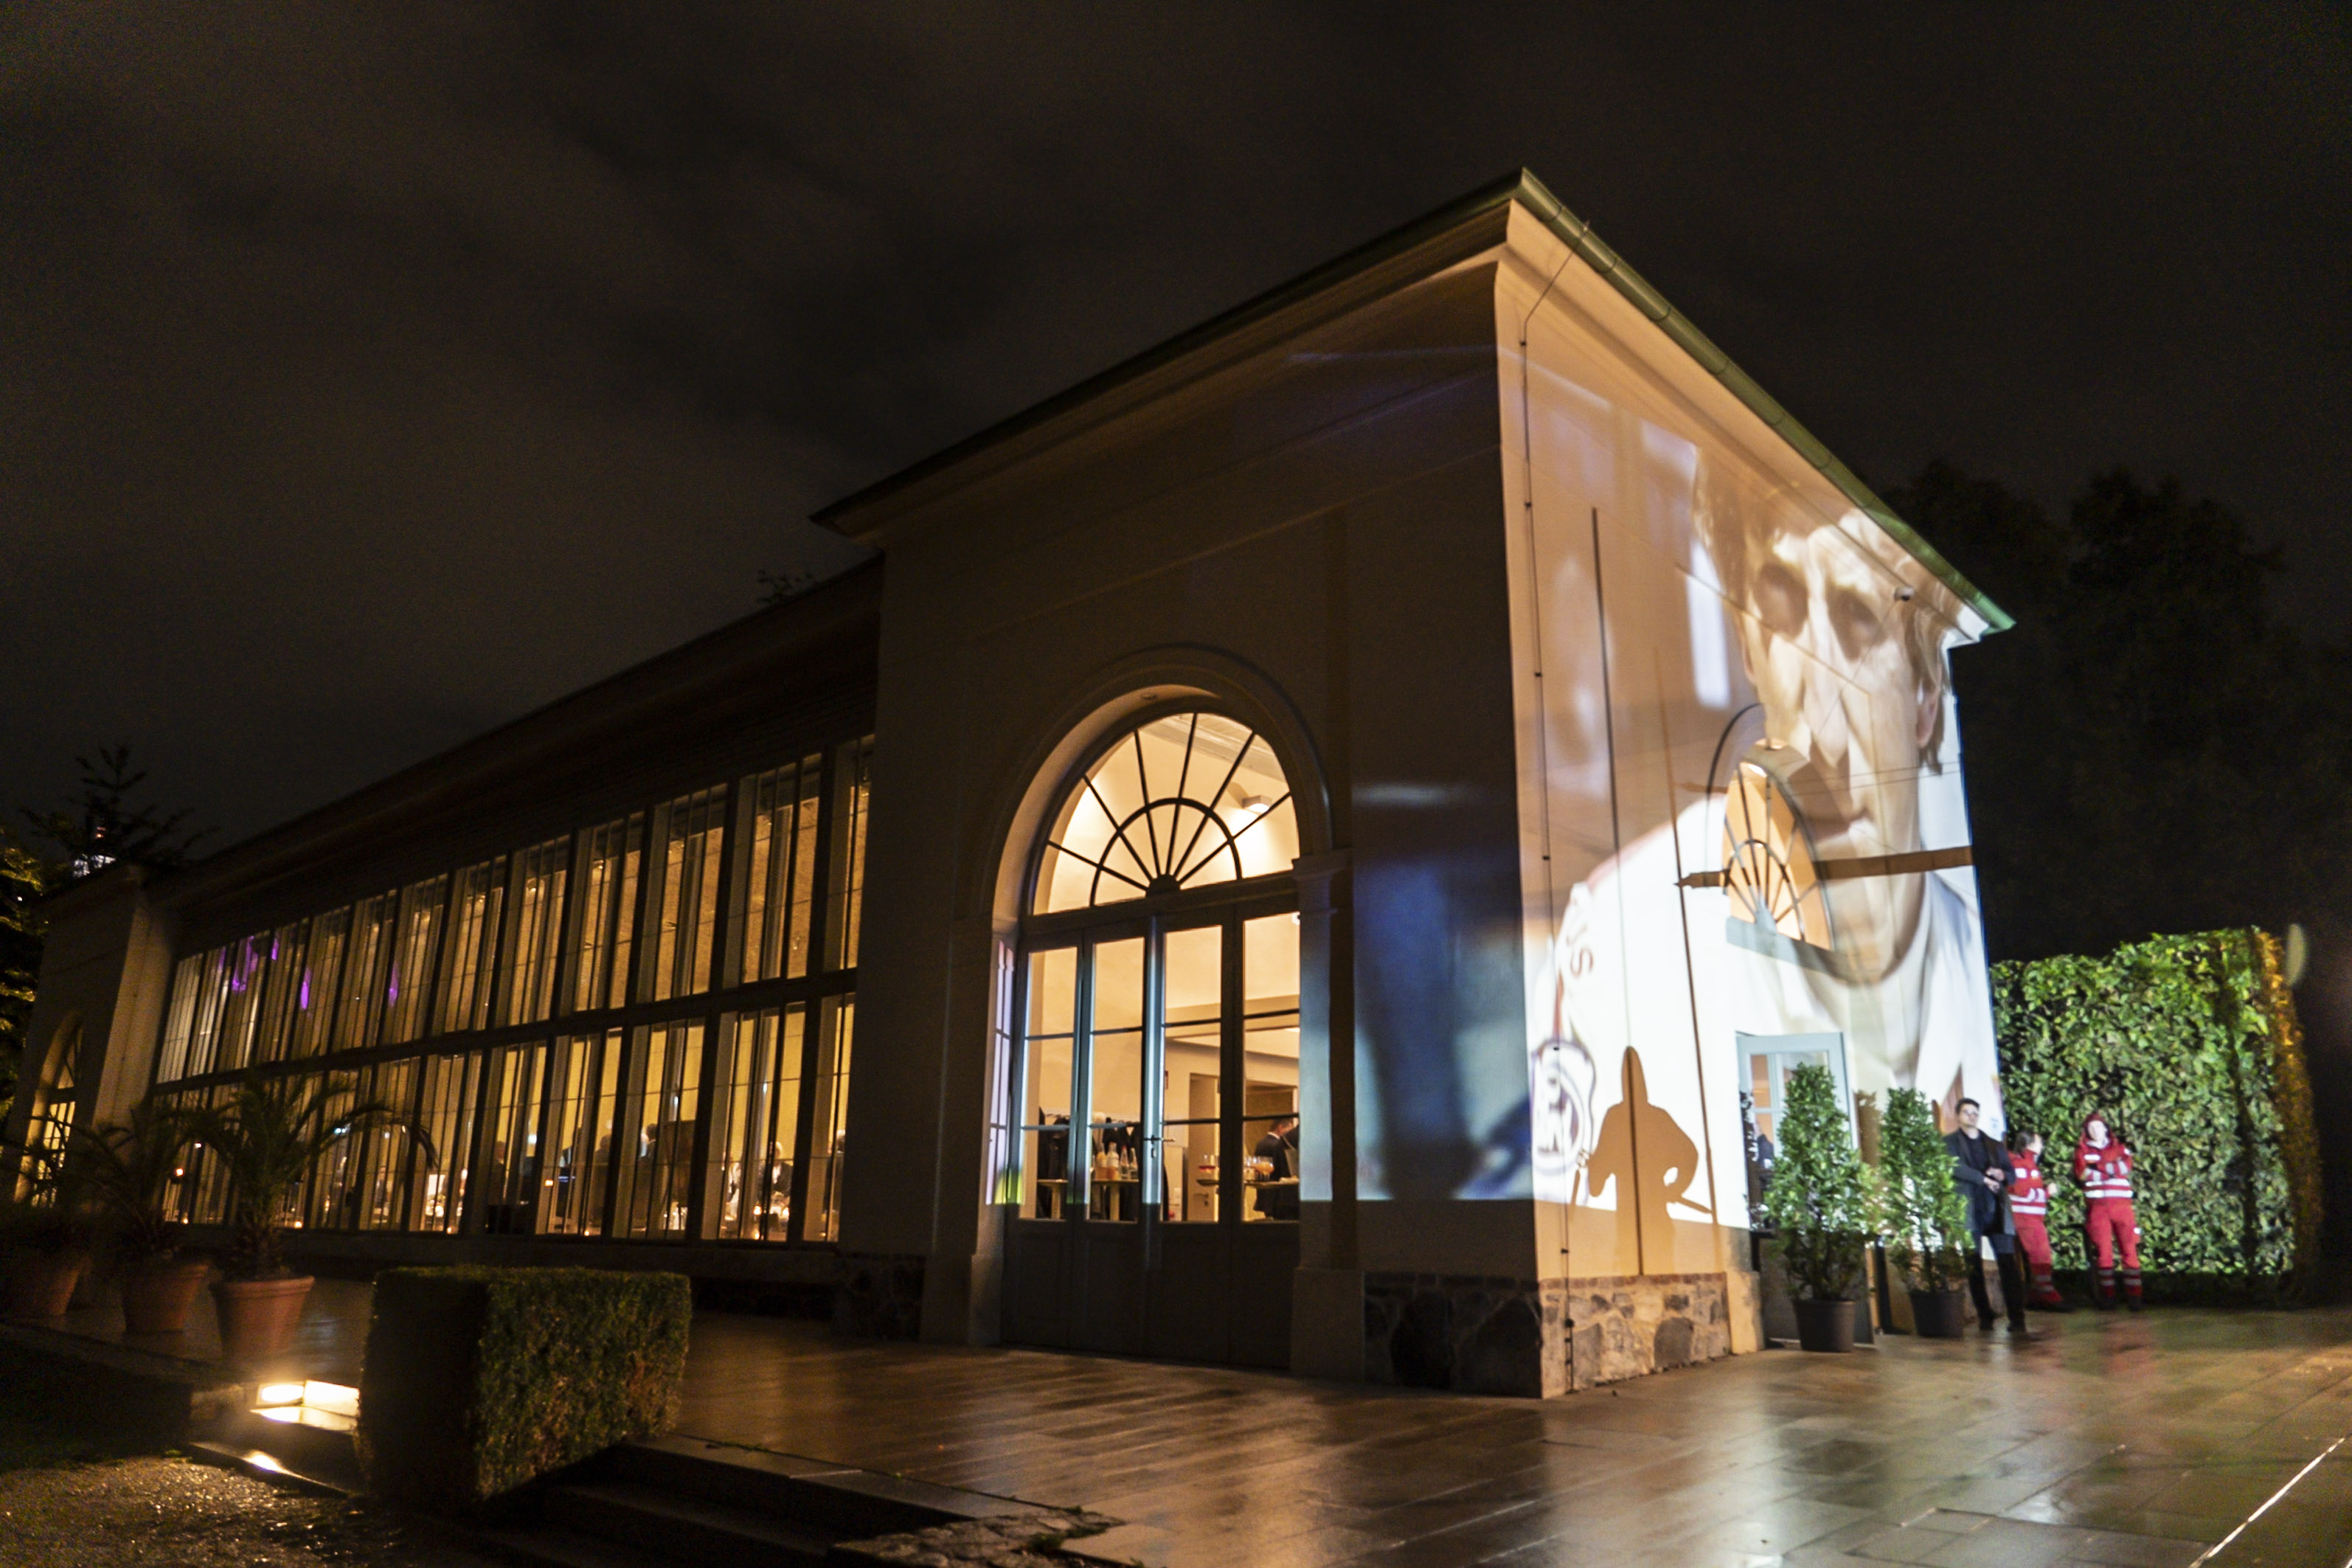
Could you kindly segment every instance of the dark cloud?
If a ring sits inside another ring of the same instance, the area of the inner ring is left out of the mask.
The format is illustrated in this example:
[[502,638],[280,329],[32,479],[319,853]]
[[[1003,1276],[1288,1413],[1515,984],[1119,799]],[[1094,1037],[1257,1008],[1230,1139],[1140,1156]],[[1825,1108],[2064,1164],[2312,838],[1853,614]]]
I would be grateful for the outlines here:
[[239,833],[341,791],[749,608],[759,567],[838,565],[845,548],[800,521],[817,505],[1523,162],[1537,171],[1851,462],[1888,481],[1939,453],[2060,501],[2092,468],[2120,460],[2222,496],[2288,547],[2300,616],[2333,634],[2351,577],[2345,273],[2352,87],[2341,8],[1748,7],[1080,5],[1054,8],[402,5],[16,5],[0,19],[0,805],[58,796],[76,748],[129,735],[175,795]]

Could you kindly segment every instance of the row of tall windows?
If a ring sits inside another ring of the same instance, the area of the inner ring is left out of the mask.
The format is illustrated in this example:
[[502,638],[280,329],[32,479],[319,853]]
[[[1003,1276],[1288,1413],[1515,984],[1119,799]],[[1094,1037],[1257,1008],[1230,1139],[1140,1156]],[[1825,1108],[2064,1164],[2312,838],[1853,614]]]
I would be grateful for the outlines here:
[[[430,1144],[399,1127],[340,1139],[311,1170],[288,1216],[296,1226],[322,1229],[784,1242],[836,1240],[855,1013],[854,993],[632,1028],[608,1027],[486,1049],[397,1059],[320,1075],[331,1121],[360,1104],[380,1104],[412,1117]],[[232,1198],[215,1162],[199,1147],[188,1152],[167,1209],[190,1223],[219,1223]],[[219,1103],[234,1090],[220,1084],[158,1091],[184,1101]]]
[[[810,975],[814,947],[826,973],[855,969],[863,878],[870,739],[813,756],[730,786],[719,786],[184,957],[176,967],[155,1079],[160,1082],[706,994],[730,985]],[[724,872],[731,838],[742,841],[742,863],[731,893]],[[732,964],[721,949],[729,923],[740,931]]]
[[[309,1063],[338,1106],[377,1102],[415,1116],[430,1139],[430,1153],[403,1131],[345,1139],[310,1175],[293,1221],[320,1228],[782,1242],[835,1239],[864,868],[870,737],[182,958],[176,968],[157,1066],[157,1092],[202,1100],[229,1094],[219,1075]],[[201,1151],[192,1152],[178,1185],[174,1211],[200,1224],[222,1218],[229,1198]]]

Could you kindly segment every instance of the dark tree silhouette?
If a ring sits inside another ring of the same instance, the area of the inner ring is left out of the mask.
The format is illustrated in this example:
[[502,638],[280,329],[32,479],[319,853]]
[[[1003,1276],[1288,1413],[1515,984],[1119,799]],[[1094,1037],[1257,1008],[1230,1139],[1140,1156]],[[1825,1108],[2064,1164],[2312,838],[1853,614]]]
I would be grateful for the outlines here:
[[134,805],[130,798],[146,781],[149,773],[133,766],[130,744],[124,742],[74,758],[79,772],[78,800],[67,810],[44,812],[23,808],[36,833],[63,852],[67,875],[77,879],[118,861],[165,868],[180,865],[210,830],[189,831],[184,825],[194,814],[192,807],[169,812],[152,805]]
[[1888,500],[2018,621],[2015,628],[1953,657],[1979,875],[1994,958],[2099,952],[2146,935],[2241,925],[2336,924],[2352,916],[2352,645],[2309,642],[2273,616],[2267,594],[2284,568],[2277,551],[2256,548],[2242,521],[2213,500],[2189,499],[2173,479],[2147,487],[2119,469],[2092,479],[2062,521],[2000,486],[1937,462]]

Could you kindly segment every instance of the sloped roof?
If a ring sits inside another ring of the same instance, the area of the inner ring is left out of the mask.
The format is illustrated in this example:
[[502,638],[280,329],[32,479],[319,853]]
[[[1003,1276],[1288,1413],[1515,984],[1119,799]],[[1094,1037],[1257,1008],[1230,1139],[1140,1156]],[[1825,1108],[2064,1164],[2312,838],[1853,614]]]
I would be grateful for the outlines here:
[[1558,199],[1534,174],[1523,168],[1292,279],[818,510],[813,520],[828,526],[1275,313],[1333,287],[1462,224],[1514,202],[1525,208],[1786,441],[1794,450],[1998,632],[2011,626],[2014,619],[1969,580],[1786,410]]

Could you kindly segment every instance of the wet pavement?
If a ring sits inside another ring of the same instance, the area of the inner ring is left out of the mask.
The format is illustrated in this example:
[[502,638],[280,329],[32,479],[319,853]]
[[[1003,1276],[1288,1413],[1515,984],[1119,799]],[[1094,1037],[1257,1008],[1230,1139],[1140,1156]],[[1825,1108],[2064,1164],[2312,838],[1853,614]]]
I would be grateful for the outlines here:
[[[2132,1316],[2038,1317],[2029,1342],[1986,1335],[1958,1342],[1893,1337],[1842,1358],[1780,1349],[1539,1403],[1311,1383],[1276,1374],[1033,1351],[897,1344],[837,1338],[824,1325],[716,1313],[697,1315],[679,1431],[1053,1505],[1087,1508],[1129,1521],[1087,1549],[1165,1568],[1406,1568],[1476,1563],[1715,1565],[1928,1563],[1960,1568],[2287,1564],[2347,1568],[2352,1531],[2352,1310],[2241,1313],[2170,1308]],[[367,1287],[321,1279],[292,1359],[307,1375],[355,1383],[367,1312]],[[68,1321],[103,1337],[104,1310]]]
[[[2238,1531],[2209,1562],[2342,1568],[2352,1552],[2352,1443],[2327,1453],[2352,1430],[2352,1312],[2179,1311],[2039,1319],[2031,1342],[1983,1335],[1960,1343],[1896,1338],[1840,1358],[1780,1349],[1545,1402],[1367,1389],[1257,1373],[1025,1351],[895,1345],[835,1340],[820,1326],[712,1316],[698,1318],[681,1430],[1045,1503],[1082,1505],[1130,1521],[1087,1549],[1170,1568],[1316,1568],[1341,1564],[1861,1564],[1889,1562],[2009,1568],[2070,1563],[2185,1566]],[[2247,1517],[2294,1481],[2251,1526]]]
[[[135,1335],[126,1332],[119,1304],[110,1288],[90,1292],[96,1300],[73,1307],[64,1318],[45,1323],[6,1325],[5,1336],[36,1346],[44,1337],[61,1334],[101,1349],[123,1352],[122,1365],[180,1372],[198,1383],[233,1380],[236,1373],[224,1364],[213,1300],[208,1290],[198,1294],[184,1332],[166,1335]],[[366,1283],[321,1278],[316,1280],[287,1351],[255,1367],[241,1369],[247,1380],[313,1379],[356,1386],[364,1346],[373,1289]]]

